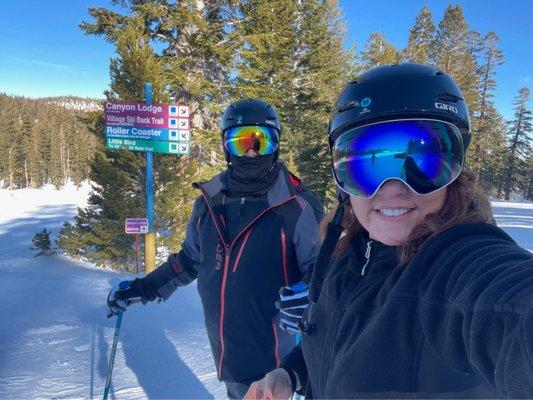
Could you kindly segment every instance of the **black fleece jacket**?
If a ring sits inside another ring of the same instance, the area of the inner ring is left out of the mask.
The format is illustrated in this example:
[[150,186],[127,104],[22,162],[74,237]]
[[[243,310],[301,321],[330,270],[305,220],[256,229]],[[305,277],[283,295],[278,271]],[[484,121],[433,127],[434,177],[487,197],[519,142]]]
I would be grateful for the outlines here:
[[297,372],[301,380],[307,381],[306,398],[533,398],[533,255],[521,248],[502,229],[486,224],[459,224],[429,240],[407,266],[399,267],[395,260],[395,249],[376,242],[370,243],[370,256],[363,276],[362,271],[369,239],[362,234],[354,239],[351,248],[330,265],[319,301],[307,310],[315,330],[309,335],[303,335],[302,348],[295,348],[284,361],[284,366]]

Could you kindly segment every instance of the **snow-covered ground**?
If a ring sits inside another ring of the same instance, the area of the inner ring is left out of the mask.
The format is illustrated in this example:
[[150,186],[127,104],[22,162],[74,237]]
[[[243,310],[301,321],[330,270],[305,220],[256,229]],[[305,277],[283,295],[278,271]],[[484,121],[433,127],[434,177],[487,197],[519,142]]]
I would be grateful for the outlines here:
[[[32,399],[43,398],[100,398],[103,393],[116,318],[106,319],[105,299],[111,286],[132,276],[95,268],[88,263],[78,263],[61,256],[48,256],[34,257],[35,251],[29,250],[34,234],[46,227],[55,238],[64,220],[73,218],[78,206],[84,206],[89,189],[86,185],[78,191],[73,186],[69,186],[59,192],[50,187],[40,190],[0,191],[0,398]],[[165,303],[131,307],[123,318],[109,398],[124,399],[155,398],[223,398],[225,393],[223,385],[218,382],[203,323],[203,315],[195,284],[181,289]]]
[[[78,190],[70,185],[60,191],[49,187],[39,190],[0,191],[0,398],[100,398],[103,393],[115,320],[106,318],[105,299],[110,287],[131,275],[94,268],[91,264],[75,262],[62,256],[34,257],[35,251],[30,250],[32,236],[44,228],[51,230],[55,238],[64,220],[70,219],[75,215],[77,207],[85,204],[89,189],[86,185]],[[165,303],[131,307],[124,315],[113,375],[110,398],[121,399],[156,398],[223,398],[225,393],[224,387],[216,379],[215,370],[203,324],[203,316],[195,284],[180,289]],[[494,202],[493,206],[497,223],[523,246],[533,252],[533,203]]]
[[505,230],[519,245],[533,252],[533,203],[529,202],[516,203],[501,201],[491,201],[494,216],[497,222],[498,226]]

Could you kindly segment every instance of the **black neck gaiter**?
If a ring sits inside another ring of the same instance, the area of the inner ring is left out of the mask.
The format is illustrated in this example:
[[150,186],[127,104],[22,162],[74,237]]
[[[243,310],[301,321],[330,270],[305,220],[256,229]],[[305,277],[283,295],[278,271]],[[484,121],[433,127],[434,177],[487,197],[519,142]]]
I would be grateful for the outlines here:
[[279,174],[280,166],[278,162],[274,162],[274,154],[269,155],[252,157],[244,157],[230,156],[230,164],[228,170],[228,190],[230,195],[238,197],[251,196],[260,196],[265,194],[276,180]]

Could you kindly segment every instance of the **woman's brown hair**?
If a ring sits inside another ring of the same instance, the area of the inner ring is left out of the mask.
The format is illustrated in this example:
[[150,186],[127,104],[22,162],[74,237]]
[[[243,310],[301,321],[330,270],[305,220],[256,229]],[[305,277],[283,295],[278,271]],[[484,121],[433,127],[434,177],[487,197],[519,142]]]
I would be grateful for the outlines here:
[[[438,212],[426,216],[411,232],[407,242],[397,247],[397,260],[400,265],[405,265],[411,261],[424,243],[432,237],[458,223],[469,223],[484,222],[493,223],[492,211],[489,200],[477,183],[474,173],[465,168],[457,179],[447,187],[447,191],[443,206]],[[346,250],[355,236],[364,229],[351,210],[351,205],[348,200],[344,205],[345,209],[344,218],[342,223],[345,233],[338,242],[334,253],[338,254]],[[327,224],[332,220],[335,210],[326,214],[320,225],[321,233],[323,237],[327,229]]]

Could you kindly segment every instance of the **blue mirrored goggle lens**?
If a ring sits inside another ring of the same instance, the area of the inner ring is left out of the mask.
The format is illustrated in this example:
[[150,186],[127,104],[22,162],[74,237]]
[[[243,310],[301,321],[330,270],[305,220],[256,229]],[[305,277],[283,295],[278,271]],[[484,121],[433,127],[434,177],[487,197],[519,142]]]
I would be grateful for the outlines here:
[[275,152],[278,147],[278,135],[275,129],[263,126],[238,126],[230,129],[225,132],[224,139],[224,143],[225,147],[230,154],[236,156],[242,156],[250,149],[254,150],[257,155],[269,155]]
[[355,128],[341,135],[335,142],[332,148],[334,176],[340,188],[348,194],[359,197],[372,197],[382,184],[389,179],[398,179],[404,182],[417,194],[427,194],[442,188],[455,180],[462,170],[464,154],[461,134],[454,125],[436,120],[399,120],[373,124]]

